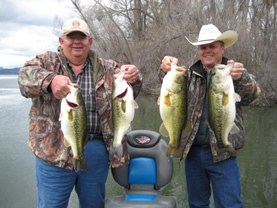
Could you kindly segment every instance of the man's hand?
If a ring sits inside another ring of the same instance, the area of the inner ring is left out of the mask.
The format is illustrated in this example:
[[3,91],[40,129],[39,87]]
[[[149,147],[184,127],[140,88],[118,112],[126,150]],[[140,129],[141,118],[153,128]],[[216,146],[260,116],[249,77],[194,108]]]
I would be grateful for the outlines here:
[[123,78],[127,80],[127,82],[131,84],[132,83],[136,82],[139,78],[139,72],[136,66],[134,65],[122,65],[120,70],[123,71],[121,70],[126,70],[126,71]]
[[60,99],[64,98],[66,95],[70,93],[70,89],[68,85],[68,84],[72,82],[70,80],[67,76],[59,75],[55,75],[51,82],[51,89],[53,94],[55,98]]
[[[244,70],[244,65],[242,63],[236,62],[235,63],[232,69],[231,70],[230,74],[233,80],[237,80],[241,78],[242,74],[245,69]],[[228,64],[233,60],[228,60],[227,64]]]
[[161,69],[165,72],[167,72],[171,70],[171,62],[176,63],[174,64],[178,65],[178,59],[174,57],[169,56],[165,56],[162,61],[161,65]]

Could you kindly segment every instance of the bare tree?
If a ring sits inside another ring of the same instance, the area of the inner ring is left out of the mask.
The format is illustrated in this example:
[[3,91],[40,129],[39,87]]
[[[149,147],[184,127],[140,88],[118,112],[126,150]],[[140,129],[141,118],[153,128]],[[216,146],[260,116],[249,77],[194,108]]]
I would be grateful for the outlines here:
[[190,0],[108,0],[104,1],[96,0],[91,1],[90,5],[83,8],[78,0],[71,0],[80,17],[84,19],[88,24],[95,40],[93,46],[98,52],[103,57],[115,59],[120,63],[131,63],[136,64],[144,75],[144,90],[153,93],[159,93],[160,85],[157,75],[163,55],[171,55],[177,57],[182,65],[188,66],[195,62],[198,58],[197,48],[191,45],[186,41],[185,36],[193,40],[197,40],[197,36],[200,29],[203,24],[213,23],[223,32],[229,30],[234,30],[238,32],[239,36],[238,42],[232,47],[227,49],[224,53],[227,57],[243,63],[250,73],[255,75],[262,88],[262,94],[261,98],[258,102],[259,105],[271,105],[277,103],[277,83],[275,80],[277,76],[276,65],[277,39],[275,31],[277,26],[276,18],[277,0]]

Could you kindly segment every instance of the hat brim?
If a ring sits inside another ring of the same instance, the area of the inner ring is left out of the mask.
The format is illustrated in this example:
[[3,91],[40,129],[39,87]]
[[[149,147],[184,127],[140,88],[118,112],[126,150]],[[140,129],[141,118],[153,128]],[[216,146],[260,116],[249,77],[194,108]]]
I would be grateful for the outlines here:
[[86,35],[87,36],[88,36],[90,35],[84,32],[84,31],[76,29],[77,30],[68,31],[64,33],[63,34],[63,35],[67,35],[73,32],[80,32]]
[[220,36],[215,39],[204,40],[195,42],[191,42],[186,36],[186,40],[187,39],[189,43],[196,46],[208,44],[213,42],[220,41],[224,42],[224,47],[227,48],[231,46],[236,43],[238,39],[238,35],[237,32],[233,31],[227,31],[223,33]]

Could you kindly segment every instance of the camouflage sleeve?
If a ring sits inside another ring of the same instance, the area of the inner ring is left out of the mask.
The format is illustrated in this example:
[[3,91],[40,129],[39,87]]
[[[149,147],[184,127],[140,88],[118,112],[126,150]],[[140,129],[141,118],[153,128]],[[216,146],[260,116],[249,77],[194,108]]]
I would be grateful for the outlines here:
[[166,73],[167,72],[164,72],[160,67],[159,71],[158,76],[161,82],[162,82],[164,77],[165,77]]
[[18,81],[20,91],[22,95],[23,96],[29,98],[35,97],[35,96],[48,93],[50,92],[48,88],[53,78],[57,73],[50,70],[47,70],[45,66],[44,68],[43,60],[47,55],[48,54],[45,54],[37,56],[35,58],[31,60],[26,62],[24,66],[19,70]]
[[142,87],[142,80],[143,78],[140,72],[139,73],[139,79],[135,82],[130,85],[132,86],[134,93],[134,98],[136,98],[139,94],[140,91]]
[[241,101],[240,104],[243,105],[248,105],[257,98],[261,91],[257,83],[256,82],[254,75],[248,73],[246,69],[245,68],[241,78],[239,80],[235,80],[234,82],[235,90],[241,97]]

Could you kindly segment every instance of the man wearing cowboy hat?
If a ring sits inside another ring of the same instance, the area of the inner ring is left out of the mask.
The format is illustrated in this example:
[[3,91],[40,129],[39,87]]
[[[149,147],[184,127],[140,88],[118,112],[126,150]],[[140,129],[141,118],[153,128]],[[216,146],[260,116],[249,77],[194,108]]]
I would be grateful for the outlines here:
[[[236,62],[233,67],[230,74],[233,80],[235,90],[241,97],[241,102],[236,105],[236,118],[235,123],[240,129],[238,133],[229,136],[229,140],[232,144],[235,152],[224,151],[217,154],[216,147],[216,140],[213,132],[206,123],[208,112],[208,98],[207,94],[210,78],[213,75],[211,71],[216,64],[227,64],[232,62],[223,56],[225,49],[233,45],[239,37],[235,31],[229,31],[221,33],[216,26],[212,24],[203,25],[199,33],[199,38],[197,42],[192,42],[187,38],[192,45],[198,46],[200,60],[193,64],[190,68],[189,72],[188,97],[188,118],[192,126],[192,131],[181,138],[183,151],[183,155],[181,159],[185,158],[185,168],[189,205],[191,207],[209,207],[211,193],[210,184],[212,184],[215,206],[220,208],[227,207],[238,208],[244,206],[240,194],[240,175],[236,156],[238,152],[244,145],[244,129],[242,121],[242,116],[241,105],[246,105],[251,103],[258,95],[260,90],[252,75],[248,73],[243,64]],[[171,62],[179,63],[178,59],[170,56],[165,56],[162,61],[161,68],[159,75],[161,80],[171,68]]]

